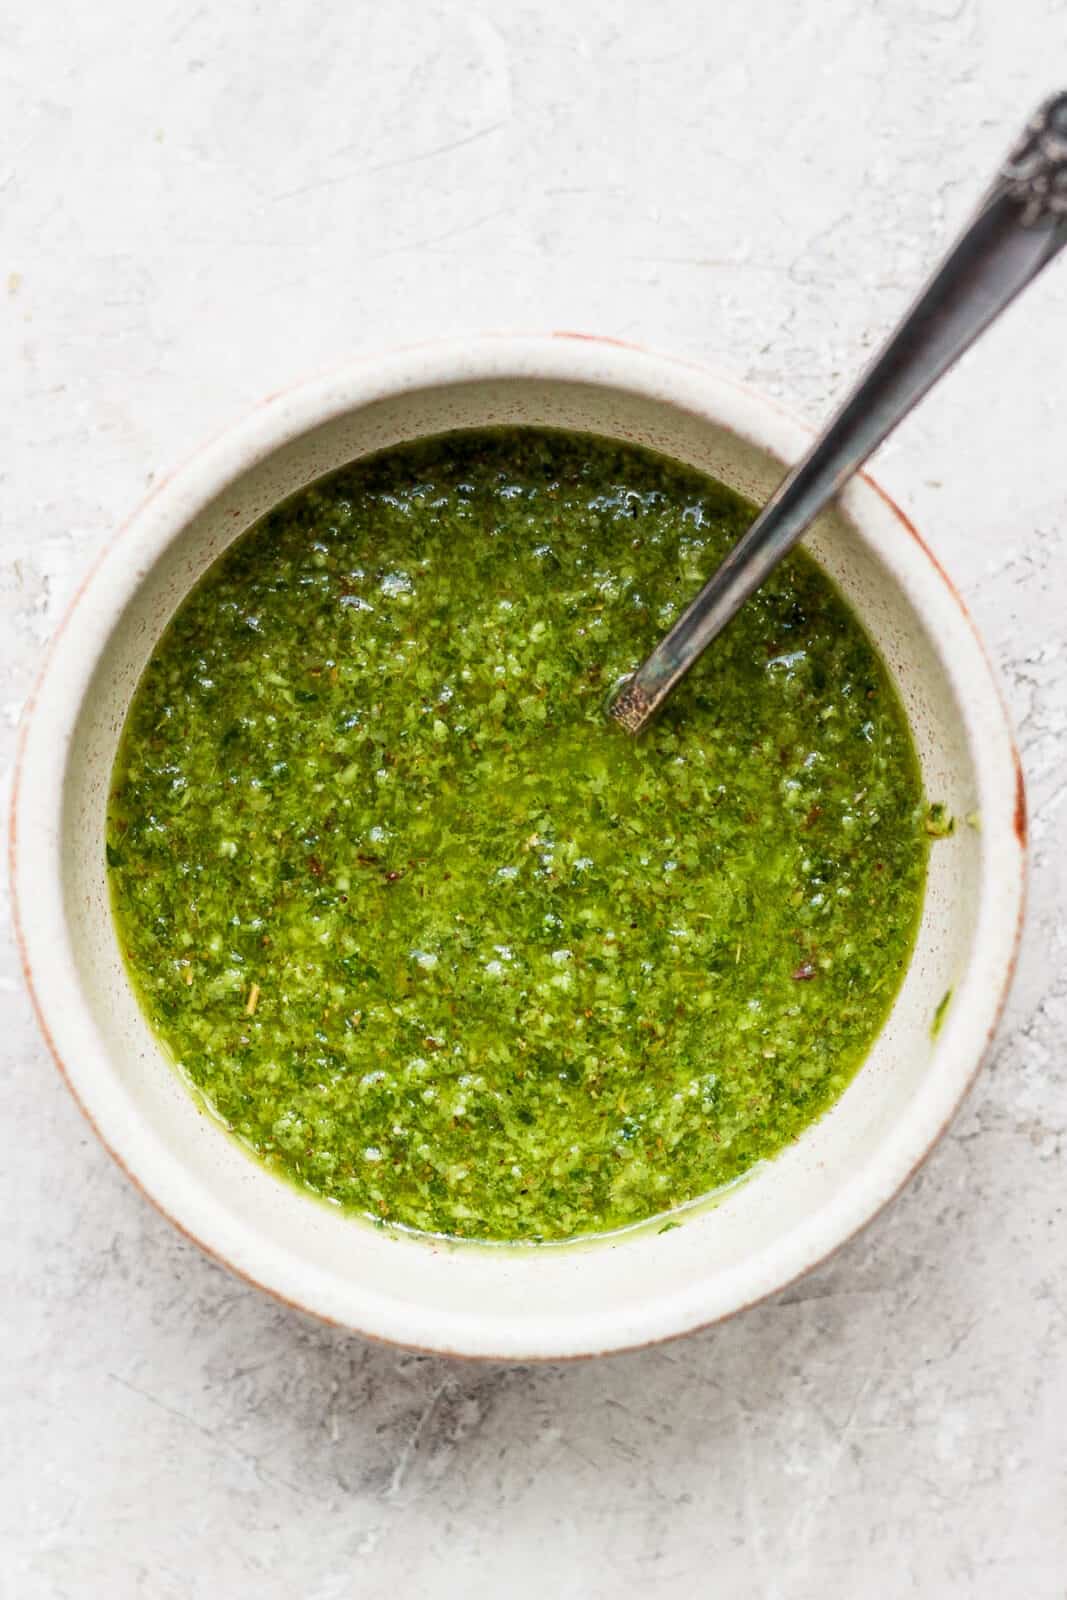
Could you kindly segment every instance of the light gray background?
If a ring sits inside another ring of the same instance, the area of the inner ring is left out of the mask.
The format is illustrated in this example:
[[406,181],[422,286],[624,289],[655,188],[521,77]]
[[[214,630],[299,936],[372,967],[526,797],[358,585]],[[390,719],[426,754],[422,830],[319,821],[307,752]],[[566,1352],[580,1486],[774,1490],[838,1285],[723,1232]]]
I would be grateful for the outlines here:
[[[882,453],[879,470],[959,581],[1005,677],[1029,777],[1034,843],[1032,906],[1023,962],[998,1051],[947,1140],[892,1210],[820,1272],[729,1326],[638,1356],[543,1369],[469,1367],[382,1350],[281,1309],[199,1256],[128,1186],[90,1136],[38,1040],[9,941],[3,949],[0,1103],[0,1592],[7,1600],[444,1597],[840,1600],[905,1595],[1052,1600],[1067,1596],[1067,1325],[1064,824],[1067,771],[1064,400],[1067,264],[1060,263]],[[160,473],[270,390],[352,353],[464,329],[565,327],[600,330],[724,365],[816,420],[903,306],[1034,100],[1067,75],[1067,9],[1061,0],[728,0],[653,5],[596,0],[184,5],[118,0],[77,7],[46,1],[7,8],[0,24],[0,415],[0,722],[7,783],[17,719],[49,634],[90,558]]]

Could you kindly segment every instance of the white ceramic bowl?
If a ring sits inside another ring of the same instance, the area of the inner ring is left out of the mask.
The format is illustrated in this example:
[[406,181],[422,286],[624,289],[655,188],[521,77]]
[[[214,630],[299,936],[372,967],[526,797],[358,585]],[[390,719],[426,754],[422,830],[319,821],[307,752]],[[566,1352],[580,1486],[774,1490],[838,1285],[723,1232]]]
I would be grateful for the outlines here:
[[[557,1358],[638,1346],[713,1322],[776,1290],[824,1258],[880,1210],[931,1149],[969,1086],[993,1031],[1012,972],[1025,885],[1025,804],[1018,759],[990,667],[957,593],[914,529],[873,481],[858,479],[807,542],[861,615],[900,689],[919,750],[928,796],[981,820],[934,847],[917,950],[891,1016],[870,1057],[837,1105],[788,1150],[722,1201],[664,1234],[650,1228],[581,1247],[508,1249],[436,1244],[374,1230],[274,1180],[196,1106],[164,1059],[132,997],[113,934],[105,880],[103,833],[109,775],[127,707],[147,657],[184,594],[225,547],[281,499],[342,463],[402,440],[485,423],[545,424],[634,440],[700,468],[760,502],[807,442],[807,431],[763,399],[721,376],[610,341],[567,334],[441,343],[359,362],[274,398],[162,484],[97,562],[61,627],[25,720],[12,814],[12,869],[17,921],[29,984],[49,1046],[99,1136],[132,1178],[175,1224],[235,1271],[289,1302],[371,1336],[435,1351],[500,1358]],[[954,994],[936,1041],[930,1023],[947,990]]]

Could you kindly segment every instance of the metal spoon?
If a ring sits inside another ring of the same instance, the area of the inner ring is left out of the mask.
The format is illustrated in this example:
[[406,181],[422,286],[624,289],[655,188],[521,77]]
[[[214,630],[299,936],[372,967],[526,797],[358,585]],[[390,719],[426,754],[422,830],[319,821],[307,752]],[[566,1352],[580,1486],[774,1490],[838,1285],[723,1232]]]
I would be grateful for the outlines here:
[[1032,117],[975,214],[892,335],[808,452],[785,478],[744,535],[637,671],[617,685],[606,711],[632,734],[641,730],[704,651],[866,459],[966,349],[1067,242],[1067,94],[1051,96]]

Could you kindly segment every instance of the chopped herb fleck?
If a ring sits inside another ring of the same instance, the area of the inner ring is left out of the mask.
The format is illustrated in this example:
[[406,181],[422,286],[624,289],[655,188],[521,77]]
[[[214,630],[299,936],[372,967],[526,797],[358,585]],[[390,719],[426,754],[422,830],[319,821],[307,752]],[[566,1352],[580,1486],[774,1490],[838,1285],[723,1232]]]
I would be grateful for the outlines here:
[[933,838],[939,839],[951,836],[955,830],[955,819],[944,804],[939,802],[931,804],[928,808],[925,819],[925,831]]
[[936,1039],[939,1035],[943,1025],[947,1011],[952,999],[953,991],[950,987],[942,997],[937,1006],[931,1024],[930,1032],[931,1038]]

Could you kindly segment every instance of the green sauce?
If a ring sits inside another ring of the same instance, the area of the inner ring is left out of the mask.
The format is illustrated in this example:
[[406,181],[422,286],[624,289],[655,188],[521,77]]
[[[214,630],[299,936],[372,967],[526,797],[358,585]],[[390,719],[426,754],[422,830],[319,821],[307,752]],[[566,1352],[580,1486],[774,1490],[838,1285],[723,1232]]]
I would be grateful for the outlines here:
[[639,448],[538,429],[456,434],[362,460],[295,497],[235,543],[182,605],[143,673],[114,770],[107,846],[118,935],[142,1006],[189,1083],[232,1131],[273,1169],[347,1209],[416,1229],[495,1240],[557,1240],[644,1220],[727,1184],[798,1136],[845,1088],[881,1027],[906,967],[922,902],[927,844],[920,779],[903,711],[865,632],[820,569],[801,553],[782,566],[681,687],[660,722],[637,743],[602,717],[608,686],[634,666],[751,519],[752,508],[718,483]]

